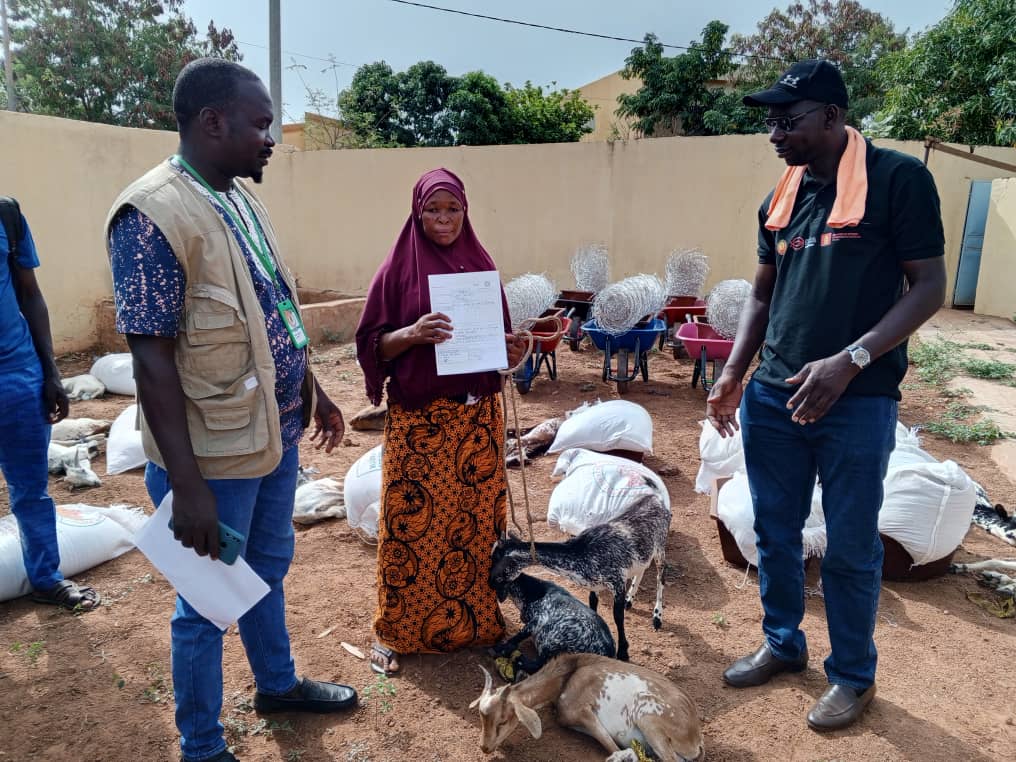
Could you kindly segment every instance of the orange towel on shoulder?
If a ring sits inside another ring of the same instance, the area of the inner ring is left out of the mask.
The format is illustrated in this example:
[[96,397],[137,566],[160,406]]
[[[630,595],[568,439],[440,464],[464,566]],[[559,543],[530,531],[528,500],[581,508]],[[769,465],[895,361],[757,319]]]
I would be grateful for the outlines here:
[[[840,160],[837,171],[836,198],[827,223],[830,228],[856,227],[864,217],[868,184],[866,166],[866,143],[862,135],[849,125],[846,129],[848,136],[847,146]],[[790,166],[785,170],[776,187],[768,211],[768,216],[765,226],[767,230],[776,231],[785,228],[789,223],[799,186],[806,170],[806,166]]]

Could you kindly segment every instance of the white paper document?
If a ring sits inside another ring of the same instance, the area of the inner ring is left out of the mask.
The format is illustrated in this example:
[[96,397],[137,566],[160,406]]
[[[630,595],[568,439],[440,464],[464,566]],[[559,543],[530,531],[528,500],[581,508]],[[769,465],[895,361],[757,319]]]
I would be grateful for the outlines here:
[[138,532],[135,539],[136,546],[167,579],[184,599],[200,614],[224,631],[268,593],[270,588],[250,567],[242,557],[230,565],[197,555],[193,549],[184,547],[174,536],[169,524],[172,514],[172,491],[165,497],[154,514]]
[[453,330],[451,339],[435,346],[437,373],[440,376],[482,372],[508,368],[500,279],[497,271],[479,272],[429,275],[431,311],[444,313],[450,318]]

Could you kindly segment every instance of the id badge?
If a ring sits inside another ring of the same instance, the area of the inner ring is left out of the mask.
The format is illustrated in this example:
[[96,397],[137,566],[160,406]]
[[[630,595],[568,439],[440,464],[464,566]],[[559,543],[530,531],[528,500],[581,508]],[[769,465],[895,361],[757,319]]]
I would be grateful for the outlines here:
[[291,300],[287,299],[278,303],[277,308],[294,346],[298,349],[304,348],[308,343],[308,338],[303,325],[300,315]]

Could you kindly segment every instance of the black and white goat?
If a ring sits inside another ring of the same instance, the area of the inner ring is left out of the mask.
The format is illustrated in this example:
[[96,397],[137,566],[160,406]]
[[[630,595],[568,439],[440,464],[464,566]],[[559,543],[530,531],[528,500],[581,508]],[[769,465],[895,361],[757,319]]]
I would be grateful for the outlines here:
[[971,573],[985,586],[1001,594],[1016,598],[1016,561],[994,559],[964,564],[952,564],[949,569],[953,573]]
[[994,536],[1012,545],[1016,545],[1016,515],[1009,515],[1001,504],[993,504],[982,486],[975,483],[976,501],[972,522]]
[[520,632],[494,649],[499,656],[510,656],[525,639],[532,637],[537,653],[535,660],[520,654],[512,663],[516,676],[521,671],[531,675],[541,668],[550,658],[562,653],[589,653],[614,657],[616,652],[614,640],[608,626],[598,614],[558,585],[523,573],[495,589],[500,602],[510,597],[519,609],[524,626]]
[[[663,583],[666,544],[672,515],[657,493],[640,498],[618,517],[607,523],[591,527],[575,537],[563,542],[535,542],[536,560],[532,558],[529,544],[517,538],[501,539],[494,548],[490,576],[491,586],[495,589],[518,577],[525,568],[538,564],[558,573],[580,586],[590,590],[589,606],[595,612],[598,604],[597,592],[608,591],[613,595],[613,616],[617,631],[617,659],[628,661],[628,644],[624,629],[625,609],[631,606],[645,571],[653,560],[657,566],[657,594],[653,617],[654,628],[659,629],[662,623]],[[647,479],[649,486],[657,486]]]

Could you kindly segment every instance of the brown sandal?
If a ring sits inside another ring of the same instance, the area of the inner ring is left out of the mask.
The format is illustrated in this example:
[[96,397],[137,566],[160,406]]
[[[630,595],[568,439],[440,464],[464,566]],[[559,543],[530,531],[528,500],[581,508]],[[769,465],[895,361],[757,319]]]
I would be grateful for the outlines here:
[[35,602],[51,605],[56,605],[74,612],[87,612],[98,608],[101,602],[101,597],[93,588],[86,586],[80,586],[70,580],[64,579],[48,590],[42,591],[37,590],[32,592],[31,599]]

